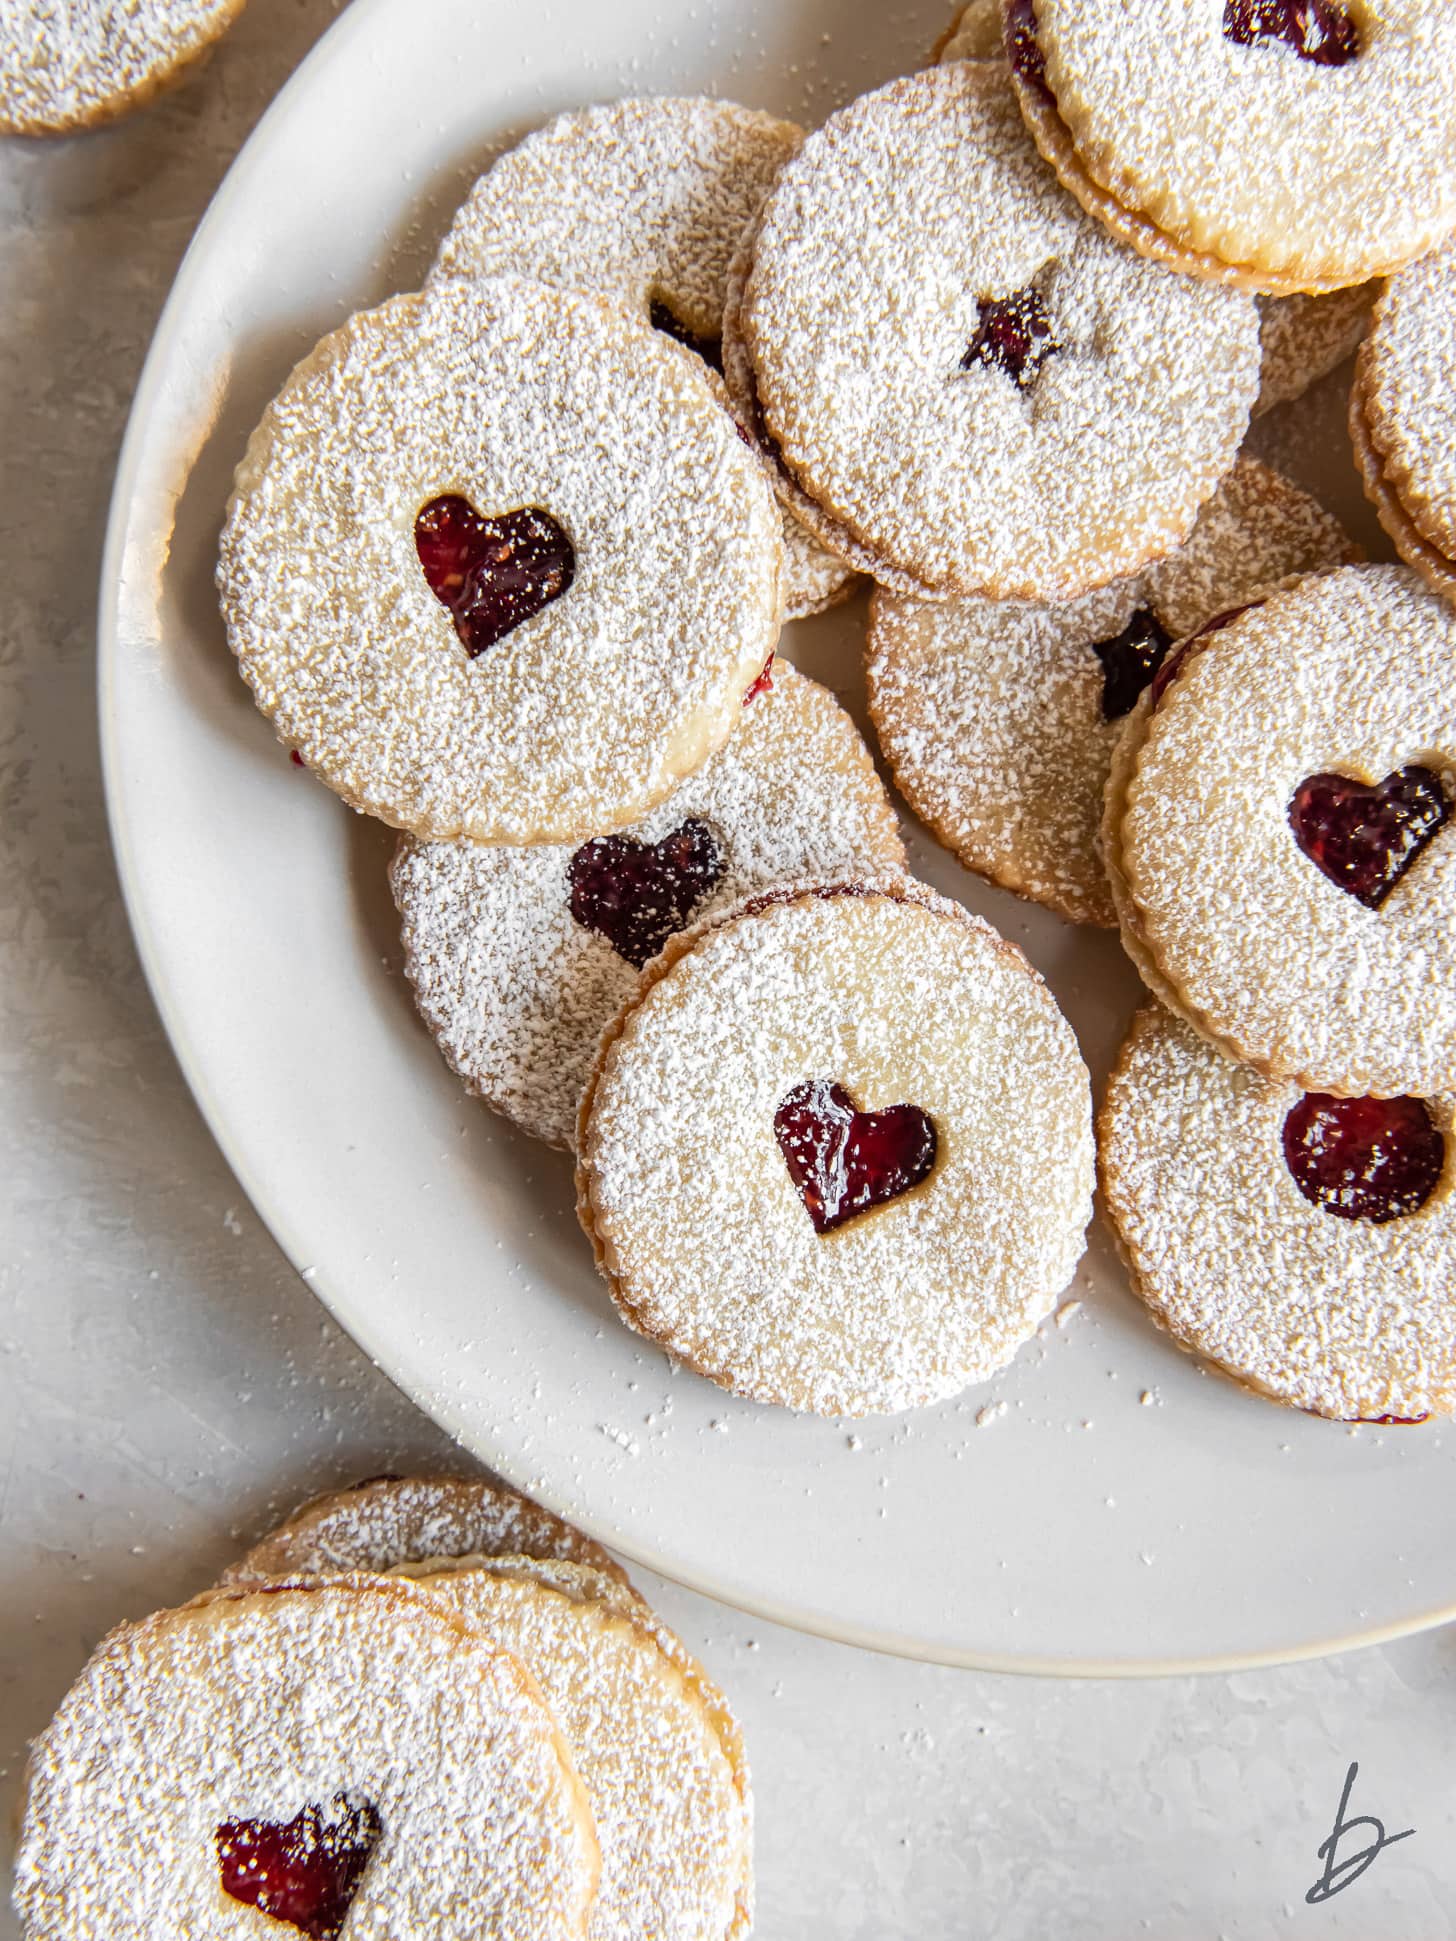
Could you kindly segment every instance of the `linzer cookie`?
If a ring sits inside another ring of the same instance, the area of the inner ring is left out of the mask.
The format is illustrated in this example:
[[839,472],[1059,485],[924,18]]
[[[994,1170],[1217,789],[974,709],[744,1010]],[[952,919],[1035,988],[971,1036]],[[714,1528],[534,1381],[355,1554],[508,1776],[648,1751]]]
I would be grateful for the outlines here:
[[534,1134],[562,1147],[574,1142],[577,1108],[601,1033],[635,989],[639,970],[680,930],[748,894],[782,881],[850,872],[899,870],[905,861],[894,813],[855,726],[827,691],[777,660],[769,688],[744,705],[742,722],[720,753],[665,804],[628,832],[571,845],[497,846],[401,843],[390,878],[402,919],[407,968],[421,1013],[446,1058],[474,1093]]
[[751,1923],[751,1823],[746,1770],[730,1761],[699,1683],[661,1648],[657,1623],[630,1602],[592,1594],[587,1572],[562,1585],[545,1573],[497,1571],[465,1558],[442,1568],[425,1563],[407,1566],[408,1575],[521,1660],[539,1683],[570,1747],[589,1797],[602,1855],[600,1881],[588,1931],[591,1941],[628,1941],[651,1936],[666,1941],[724,1941],[747,1933]]
[[142,105],[178,81],[188,69],[204,57],[241,11],[246,0],[0,0],[0,134],[40,135],[68,132],[104,123]]
[[1175,641],[1273,581],[1349,560],[1353,550],[1338,525],[1308,496],[1261,464],[1241,459],[1206,506],[1185,546],[1133,579],[1057,606],[973,599],[929,603],[878,592],[872,601],[867,656],[870,711],[898,786],[915,812],[968,867],[1076,922],[1115,925],[1116,917],[1098,847],[1103,798],[1114,746],[1130,711]]
[[1456,1411],[1456,1199],[1449,1153],[1456,1102],[1449,1097],[1340,1098],[1314,1094],[1232,1062],[1159,1006],[1140,1010],[1109,1085],[1098,1123],[1102,1191],[1141,1298],[1179,1343],[1265,1396],[1336,1419],[1407,1423]]
[[1456,1091],[1456,614],[1402,566],[1355,566],[1299,583],[1240,613],[1218,617],[1166,663],[1132,715],[1114,756],[1102,846],[1126,945],[1152,989],[1214,1042],[1263,1072],[1320,1093],[1436,1096]]
[[973,0],[958,13],[933,50],[932,60],[947,64],[959,61],[1001,58],[1003,50],[1002,25],[998,0]]
[[[732,254],[778,168],[801,145],[802,131],[789,122],[728,102],[695,97],[631,99],[562,114],[499,159],[476,184],[441,246],[429,284],[515,273],[549,285],[598,292],[699,354],[716,371],[721,369],[720,341],[726,278]],[[786,610],[790,618],[825,608],[849,590],[851,571],[794,522],[786,530]]]
[[772,495],[696,359],[603,300],[506,277],[395,299],[341,327],[298,367],[254,434],[239,474],[223,538],[218,580],[231,645],[260,706],[309,768],[352,805],[423,837],[521,842],[581,840],[636,820],[709,759],[740,719],[742,698],[773,650],[781,619],[782,532]]
[[623,1571],[600,1545],[546,1508],[500,1485],[458,1478],[381,1477],[309,1500],[223,1574],[221,1584],[247,1587],[283,1579],[297,1581],[357,1572],[382,1572],[400,1564],[466,1555],[508,1554],[582,1564],[627,1583]]
[[847,883],[774,892],[669,945],[606,1036],[581,1115],[578,1209],[623,1319],[701,1373],[744,1397],[835,1416],[899,1411],[949,1396],[1007,1364],[1068,1281],[1082,1252],[1092,1184],[1088,1077],[1069,1026],[1023,956],[986,924],[918,885]]
[[273,1924],[325,1941],[344,1935],[410,1936],[413,1941],[546,1941],[585,1936],[600,1860],[588,1796],[537,1681],[450,1605],[403,1581],[356,1577],[318,1586],[213,1592],[189,1607],[118,1628],[103,1643],[32,1750],[15,1894],[28,1941],[72,1941],[83,1934],[132,1941],[182,1934],[253,1941]]
[[1433,247],[1456,226],[1456,0],[1392,0],[1378,9],[1326,0],[1176,0],[1158,9],[1127,7],[1122,0],[1005,0],[1008,40],[1020,99],[1037,141],[1068,189],[1122,239],[1191,273],[1277,294],[1342,288],[1396,270]]
[[1402,556],[1439,591],[1456,601],[1456,401],[1452,380],[1456,367],[1456,241],[1392,278],[1377,306],[1375,324],[1361,354],[1351,401],[1351,432],[1366,479],[1367,492]]
[[933,591],[1034,599],[1069,598],[1131,572],[1180,543],[1234,457],[1258,386],[1258,320],[1250,299],[1170,274],[1112,241],[1043,168],[996,63],[961,63],[902,78],[838,111],[779,172],[762,214],[739,321],[766,430],[797,484],[883,565]]

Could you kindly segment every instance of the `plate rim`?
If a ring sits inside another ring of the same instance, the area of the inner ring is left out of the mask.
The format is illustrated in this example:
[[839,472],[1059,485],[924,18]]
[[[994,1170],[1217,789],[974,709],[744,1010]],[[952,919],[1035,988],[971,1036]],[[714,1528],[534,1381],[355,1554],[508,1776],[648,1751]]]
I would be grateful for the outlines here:
[[126,917],[145,981],[178,1069],[213,1141],[274,1242],[296,1273],[378,1372],[471,1457],[639,1567],[723,1606],[833,1643],[949,1668],[1033,1677],[1123,1679],[1226,1674],[1318,1659],[1398,1641],[1456,1620],[1456,1600],[1395,1620],[1256,1651],[1148,1658],[1023,1655],[929,1644],[911,1636],[797,1610],[723,1582],[623,1536],[609,1521],[570,1503],[540,1477],[525,1478],[521,1465],[467,1425],[447,1395],[410,1386],[375,1346],[370,1320],[321,1265],[304,1267],[311,1255],[255,1174],[229,1114],[206,1079],[182,1003],[170,985],[154,919],[143,892],[129,818],[117,690],[120,664],[119,631],[127,540],[151,407],[164,390],[181,320],[212,231],[223,221],[275,127],[347,40],[370,33],[374,17],[398,0],[353,0],[307,52],[262,112],[216,187],[178,265],[134,388],[108,500],[97,599],[97,723],[106,821]]

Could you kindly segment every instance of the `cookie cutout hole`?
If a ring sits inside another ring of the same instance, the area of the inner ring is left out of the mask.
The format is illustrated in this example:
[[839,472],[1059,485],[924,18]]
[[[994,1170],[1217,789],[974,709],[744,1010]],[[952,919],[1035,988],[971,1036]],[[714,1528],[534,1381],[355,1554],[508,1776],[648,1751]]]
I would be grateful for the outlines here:
[[640,970],[688,921],[724,876],[728,860],[718,835],[706,821],[692,817],[652,844],[624,834],[592,839],[573,854],[567,868],[571,914],[578,923],[604,937],[621,958]]
[[663,299],[654,295],[649,302],[649,319],[653,328],[692,351],[720,377],[723,373],[722,345],[720,337],[705,337],[697,334],[683,322]]
[[846,1088],[831,1080],[817,1079],[800,1084],[787,1094],[775,1111],[774,1130],[789,1174],[818,1234],[824,1234],[910,1191],[932,1172],[938,1152],[938,1134],[932,1118],[914,1104],[898,1104],[877,1112],[859,1112]]
[[565,529],[544,508],[530,507],[491,517],[482,516],[464,496],[450,493],[431,500],[417,514],[414,531],[418,559],[433,594],[452,614],[457,635],[472,660],[569,590],[575,575],[575,551]]
[[1338,773],[1320,773],[1301,781],[1289,805],[1288,818],[1298,847],[1330,881],[1370,909],[1378,909],[1451,817],[1451,804],[1439,776],[1427,766],[1407,765],[1373,786]]
[[292,1821],[232,1820],[218,1825],[215,1838],[221,1884],[226,1895],[310,1937],[312,1941],[337,1941],[367,1865],[381,1835],[381,1822],[372,1804],[353,1804],[341,1793],[332,1802],[333,1819],[325,1820],[323,1807],[310,1803]]
[[1109,723],[1126,715],[1161,668],[1172,643],[1172,637],[1152,610],[1137,609],[1121,632],[1091,645],[1103,668],[1102,715]]
[[1287,1115],[1281,1132],[1285,1162],[1301,1193],[1313,1204],[1338,1218],[1382,1224],[1420,1210],[1438,1185],[1445,1166],[1445,1138],[1420,1098],[1344,1098],[1321,1094],[1305,1094]]
[[1311,64],[1336,68],[1353,62],[1360,53],[1359,33],[1349,12],[1335,0],[1224,0],[1223,35],[1228,41],[1245,46],[1283,46]]
[[960,361],[962,371],[985,365],[1006,373],[1022,394],[1033,388],[1046,361],[1064,348],[1053,332],[1045,299],[1034,283],[1001,298],[978,298],[979,325]]

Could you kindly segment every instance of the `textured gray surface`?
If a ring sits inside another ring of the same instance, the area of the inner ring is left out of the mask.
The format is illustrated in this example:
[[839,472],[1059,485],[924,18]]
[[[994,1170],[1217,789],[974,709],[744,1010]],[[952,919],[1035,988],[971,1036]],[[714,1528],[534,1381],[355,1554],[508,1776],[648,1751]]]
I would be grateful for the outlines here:
[[[244,1203],[180,1081],[136,967],[107,846],[94,728],[93,615],[103,513],[130,394],[172,273],[212,189],[274,90],[333,14],[329,0],[257,0],[202,76],[159,108],[101,135],[54,145],[0,145],[0,1147],[0,1853],[6,1856],[25,1747],[107,1625],[187,1595],[289,1501],[329,1481],[441,1457],[444,1440],[339,1334]],[[668,1586],[646,1585],[741,1708],[758,1779],[761,1934],[769,1941],[971,1940],[1070,1934],[1088,1941],[1330,1933],[1425,1941],[1456,1934],[1451,1743],[1456,1735],[1456,1642],[1448,1632],[1322,1664],[1206,1681],[1076,1685],[971,1676],[873,1658],[748,1621]],[[1362,1763],[1353,1806],[1415,1831],[1335,1901],[1306,1907],[1348,1762]],[[1238,1583],[1209,1585],[1210,1598],[1251,1595]],[[975,1543],[975,1531],[947,1526],[946,1542]]]

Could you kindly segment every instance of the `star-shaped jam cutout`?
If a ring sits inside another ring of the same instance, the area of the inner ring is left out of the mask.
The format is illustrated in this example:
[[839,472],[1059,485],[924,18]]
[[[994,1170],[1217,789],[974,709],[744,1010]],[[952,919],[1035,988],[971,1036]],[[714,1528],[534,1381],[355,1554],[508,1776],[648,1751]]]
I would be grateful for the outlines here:
[[989,365],[1009,375],[1023,394],[1034,385],[1045,362],[1064,348],[1052,332],[1045,301],[1039,289],[1029,285],[1003,298],[978,299],[979,324],[961,360],[961,368],[968,371],[978,365]]

